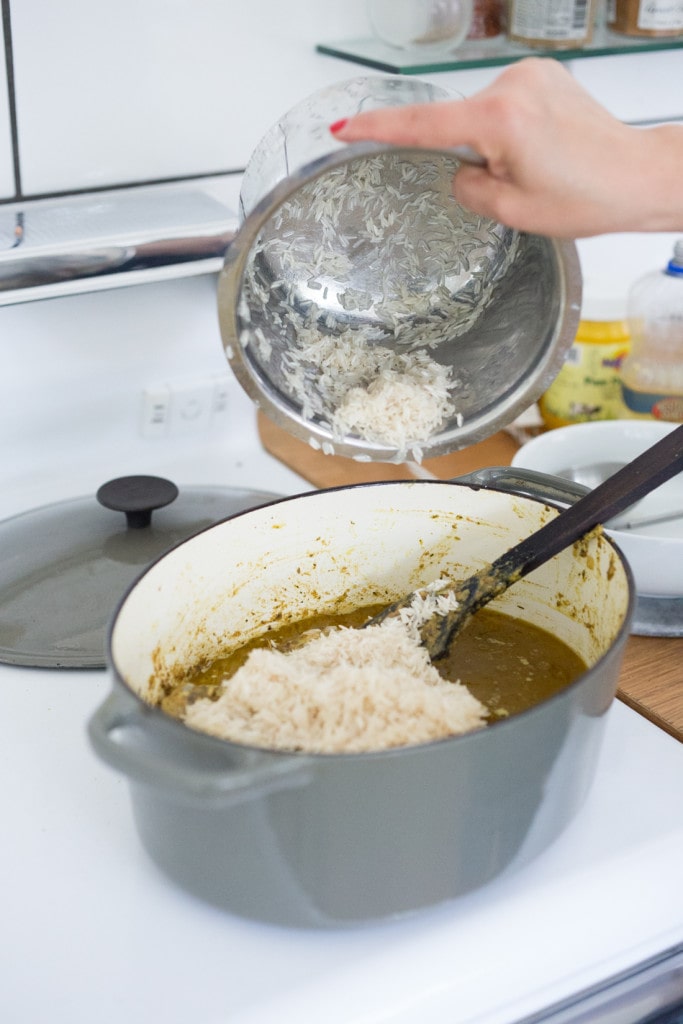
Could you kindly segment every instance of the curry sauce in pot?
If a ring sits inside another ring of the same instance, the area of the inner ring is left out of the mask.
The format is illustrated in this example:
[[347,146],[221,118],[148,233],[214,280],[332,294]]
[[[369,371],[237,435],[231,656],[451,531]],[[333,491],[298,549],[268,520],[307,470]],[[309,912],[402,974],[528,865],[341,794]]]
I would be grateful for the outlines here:
[[[446,681],[462,683],[485,707],[490,721],[521,712],[550,697],[568,685],[587,668],[585,662],[567,645],[552,634],[524,620],[487,608],[481,610],[469,620],[453,644],[448,656],[437,663],[438,672]],[[211,663],[196,666],[161,699],[161,707],[168,713],[183,719],[188,705],[199,699],[217,699],[230,679],[245,662],[254,649],[268,647],[285,652],[300,646],[321,632],[341,626],[360,628],[383,609],[385,605],[368,605],[348,613],[315,615],[305,620],[278,627],[233,650],[219,653]]]

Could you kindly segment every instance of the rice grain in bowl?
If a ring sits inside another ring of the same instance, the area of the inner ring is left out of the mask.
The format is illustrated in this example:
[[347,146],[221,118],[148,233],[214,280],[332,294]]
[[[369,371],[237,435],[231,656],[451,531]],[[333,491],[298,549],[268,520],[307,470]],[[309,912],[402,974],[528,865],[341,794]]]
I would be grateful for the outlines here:
[[559,634],[591,667],[558,695],[521,714],[460,736],[372,752],[336,754],[293,753],[223,740],[191,729],[154,706],[159,696],[149,681],[180,673],[230,638],[237,646],[276,620],[299,621],[316,609],[345,609],[387,600],[446,575],[461,576],[489,561],[556,513],[543,502],[457,483],[405,482],[342,488],[288,499],[220,523],[171,551],[142,576],[122,602],[112,626],[109,647],[113,692],[91,722],[91,736],[99,755],[129,776],[135,817],[142,842],[160,867],[187,889],[235,913],[282,924],[333,925],[403,913],[449,899],[486,882],[512,863],[523,864],[556,837],[581,806],[592,777],[606,713],[614,694],[633,602],[630,574],[614,546],[601,535],[561,554],[497,599],[504,610]]

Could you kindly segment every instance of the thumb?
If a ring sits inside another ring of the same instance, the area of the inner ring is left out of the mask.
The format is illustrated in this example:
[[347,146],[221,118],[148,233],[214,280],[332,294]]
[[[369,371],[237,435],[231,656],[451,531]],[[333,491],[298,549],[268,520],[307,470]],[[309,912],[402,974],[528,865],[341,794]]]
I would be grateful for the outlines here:
[[476,213],[504,223],[510,227],[520,226],[512,222],[514,216],[515,200],[517,191],[511,183],[494,176],[486,169],[463,164],[453,178],[452,192],[456,200],[464,207]]

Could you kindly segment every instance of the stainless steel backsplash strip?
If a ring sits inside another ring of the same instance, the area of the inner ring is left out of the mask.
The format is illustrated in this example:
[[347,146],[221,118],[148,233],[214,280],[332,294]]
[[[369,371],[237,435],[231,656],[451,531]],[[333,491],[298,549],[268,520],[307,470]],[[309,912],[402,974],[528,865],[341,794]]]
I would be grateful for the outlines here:
[[69,294],[114,288],[154,280],[216,272],[221,268],[226,250],[237,229],[237,215],[194,182],[186,184],[83,194],[61,199],[29,201],[0,207],[0,306]]

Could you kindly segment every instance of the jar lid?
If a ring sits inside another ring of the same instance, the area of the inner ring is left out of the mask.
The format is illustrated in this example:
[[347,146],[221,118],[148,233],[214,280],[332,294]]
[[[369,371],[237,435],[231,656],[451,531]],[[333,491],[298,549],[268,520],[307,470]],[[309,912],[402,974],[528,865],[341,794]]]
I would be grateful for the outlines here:
[[105,633],[116,606],[131,583],[156,559],[176,544],[216,522],[280,497],[266,492],[206,486],[179,489],[170,481],[154,476],[129,476],[107,482],[92,496],[72,499],[30,510],[0,522],[0,561],[4,567],[0,590],[0,663],[47,668],[105,668]]

